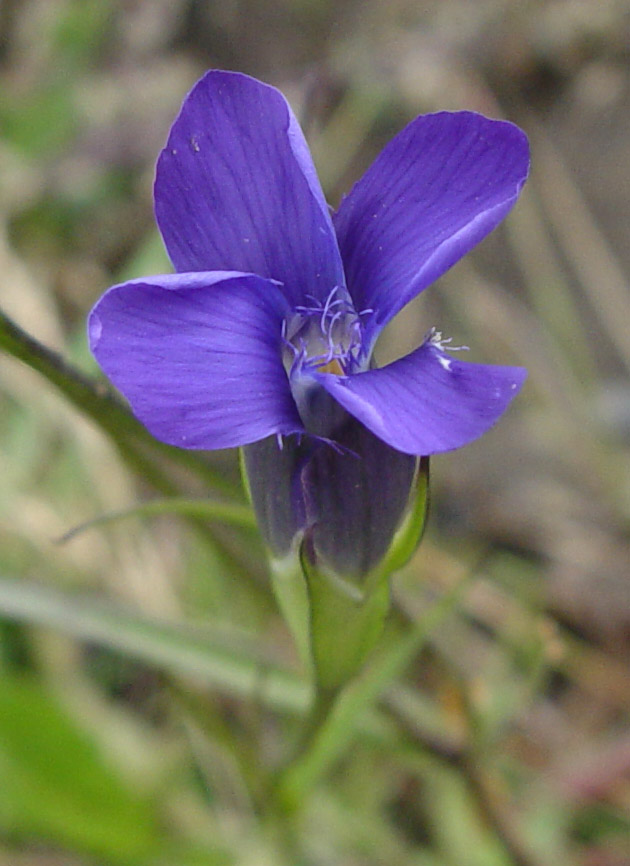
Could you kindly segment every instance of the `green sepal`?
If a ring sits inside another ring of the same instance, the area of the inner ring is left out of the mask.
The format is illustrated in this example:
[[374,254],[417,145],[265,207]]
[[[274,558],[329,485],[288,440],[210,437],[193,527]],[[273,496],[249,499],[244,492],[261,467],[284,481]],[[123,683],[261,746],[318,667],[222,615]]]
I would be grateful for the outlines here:
[[[301,567],[299,555],[297,551],[301,538],[301,533],[294,541],[292,548],[283,556],[275,556],[267,544],[268,555],[273,591],[281,613],[292,635],[300,659],[306,670],[310,670],[312,665],[310,637],[310,618],[308,594],[305,577]],[[239,451],[239,462],[243,486],[248,501],[253,508],[253,500],[249,476],[246,468],[245,453],[242,447]]]
[[310,610],[310,648],[317,686],[323,690],[334,690],[344,685],[359,671],[381,634],[385,618],[389,609],[389,582],[386,574],[367,590],[334,575],[323,566],[314,565],[308,549],[308,538],[301,545],[301,564],[306,580]]
[[305,537],[300,548],[300,559],[307,586],[310,611],[310,648],[318,686],[323,689],[337,689],[352,678],[361,668],[380,637],[390,605],[390,576],[410,559],[421,540],[425,528],[429,502],[429,457],[422,457],[419,463],[407,513],[393,540],[385,559],[362,580],[360,585],[334,574],[322,564],[317,563],[317,558],[309,548],[309,537]]
[[299,657],[305,669],[310,671],[312,664],[311,639],[311,618],[309,594],[306,580],[297,551],[292,551],[283,558],[270,557],[270,569],[274,594],[282,615],[291,633],[297,649]]
[[[270,563],[273,589],[282,614],[293,636],[302,662],[313,671],[318,688],[326,690],[338,689],[351,679],[361,668],[380,637],[390,604],[390,576],[409,560],[420,542],[425,528],[429,501],[429,457],[424,457],[419,460],[405,517],[395,534],[388,550],[381,562],[359,580],[337,574],[318,557],[309,531],[297,534],[291,550],[283,557],[270,555]],[[243,471],[245,489],[250,494],[247,473]]]
[[402,568],[411,558],[421,542],[426,526],[430,501],[430,460],[428,455],[420,458],[408,509],[404,519],[395,534],[386,556],[376,570],[390,574]]

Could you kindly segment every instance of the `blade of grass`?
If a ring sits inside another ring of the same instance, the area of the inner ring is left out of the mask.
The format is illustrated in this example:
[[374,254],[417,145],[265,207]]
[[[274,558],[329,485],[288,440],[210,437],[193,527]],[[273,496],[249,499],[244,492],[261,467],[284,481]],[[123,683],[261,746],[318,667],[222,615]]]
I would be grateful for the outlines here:
[[183,625],[156,621],[85,598],[75,597],[32,583],[0,578],[0,615],[12,620],[58,629],[79,640],[104,646],[157,667],[169,673],[199,680],[225,693],[244,698],[253,698],[274,709],[296,713],[305,711],[309,698],[309,687],[295,675],[269,664],[254,649],[248,636],[216,626],[209,637]]
[[130,508],[99,515],[72,528],[58,539],[58,543],[65,543],[87,530],[115,521],[132,517],[145,517],[172,514],[198,518],[199,520],[216,521],[251,529],[256,529],[255,518],[250,508],[244,505],[201,499],[190,499],[182,497],[172,497],[164,499],[154,499]]
[[559,243],[591,304],[593,312],[599,319],[616,348],[621,361],[630,369],[630,332],[627,326],[630,315],[630,299],[628,292],[627,279],[617,258],[594,218],[580,190],[574,182],[564,161],[543,129],[533,121],[529,128],[539,168],[546,181],[539,188],[542,203],[552,224]]

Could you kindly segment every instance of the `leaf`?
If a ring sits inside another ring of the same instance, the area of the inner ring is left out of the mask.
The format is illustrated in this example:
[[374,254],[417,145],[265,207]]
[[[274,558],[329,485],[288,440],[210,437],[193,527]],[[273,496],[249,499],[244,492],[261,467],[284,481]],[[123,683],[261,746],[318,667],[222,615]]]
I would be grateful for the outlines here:
[[254,699],[273,708],[293,712],[303,712],[308,704],[309,687],[295,675],[269,664],[253,646],[249,635],[217,624],[201,631],[183,625],[151,620],[88,598],[70,596],[40,585],[0,578],[0,614],[12,620],[55,628],[74,638],[110,648],[173,674],[192,677],[227,694]]
[[134,791],[106,764],[93,741],[36,681],[26,676],[12,677],[5,671],[0,679],[0,766],[2,777],[0,789],[0,828],[13,836],[42,839],[125,866],[142,862],[157,851],[158,823],[154,808],[146,796]]

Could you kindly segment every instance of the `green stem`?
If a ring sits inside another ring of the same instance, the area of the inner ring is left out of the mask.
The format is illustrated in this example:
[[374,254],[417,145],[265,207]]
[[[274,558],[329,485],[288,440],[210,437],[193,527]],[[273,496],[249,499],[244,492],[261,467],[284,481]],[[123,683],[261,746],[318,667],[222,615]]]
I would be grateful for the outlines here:
[[299,803],[344,753],[360,730],[361,720],[365,719],[380,697],[424,646],[428,637],[455,609],[469,584],[469,575],[428,609],[420,620],[409,624],[400,617],[391,616],[379,642],[379,651],[373,654],[369,665],[343,689],[339,688],[335,693],[320,692],[313,707],[307,745],[286,769],[282,784],[287,802]]
[[270,801],[272,812],[287,819],[299,812],[305,793],[301,785],[294,785],[294,772],[312,752],[322,731],[325,727],[336,704],[342,689],[338,687],[327,689],[318,686],[315,691],[309,715],[305,721],[297,741],[290,755],[273,779]]
[[61,355],[45,346],[24,331],[0,309],[0,348],[38,372],[60,391],[66,398],[99,426],[114,442],[123,457],[143,478],[148,478],[161,492],[169,494],[176,489],[174,484],[166,482],[166,475],[155,466],[154,459],[143,454],[141,450],[145,448],[154,453],[167,455],[169,459],[192,472],[207,485],[227,493],[231,491],[231,485],[218,475],[202,456],[194,452],[169,446],[154,439],[104,383],[87,376],[64,359]]

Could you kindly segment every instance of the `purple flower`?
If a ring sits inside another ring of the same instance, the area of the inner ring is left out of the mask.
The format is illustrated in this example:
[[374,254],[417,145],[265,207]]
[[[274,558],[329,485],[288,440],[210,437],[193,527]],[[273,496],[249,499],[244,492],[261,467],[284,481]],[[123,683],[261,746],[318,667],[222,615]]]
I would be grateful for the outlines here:
[[[155,216],[177,274],[141,278],[110,288],[95,306],[88,321],[91,348],[104,371],[129,400],[135,414],[158,439],[184,448],[213,449],[245,445],[255,504],[267,539],[276,553],[287,549],[297,529],[317,526],[321,550],[330,547],[329,561],[349,560],[349,569],[362,572],[382,554],[405,506],[417,457],[462,447],[490,429],[525,381],[524,369],[466,363],[449,354],[447,345],[433,329],[417,350],[380,370],[373,367],[372,350],[383,327],[413,298],[488,234],[512,208],[528,173],[528,141],[516,126],[468,112],[421,115],[394,138],[331,217],[301,130],[287,102],[277,90],[241,74],[211,71],[198,82],[186,99],[158,161],[155,188]],[[356,542],[367,533],[379,538]]]

